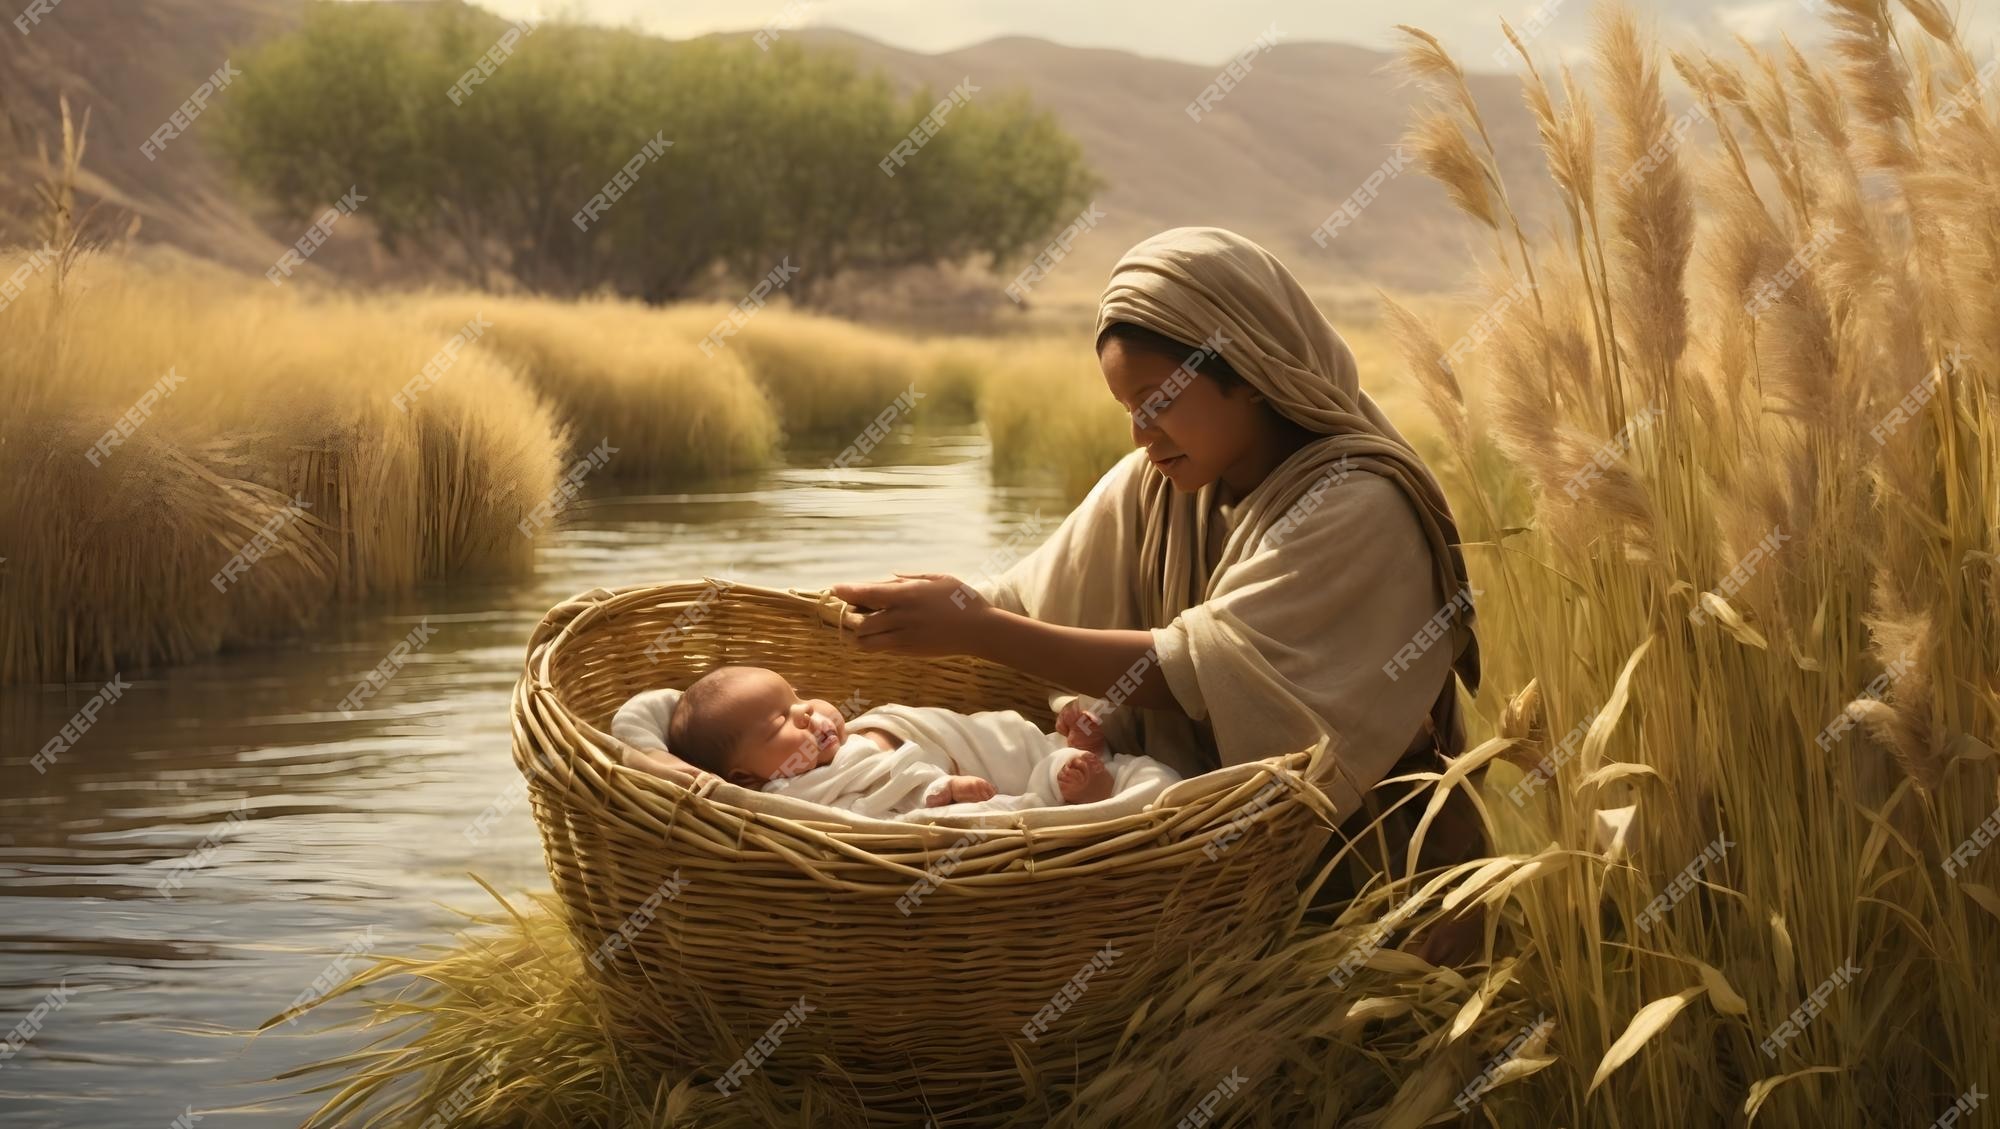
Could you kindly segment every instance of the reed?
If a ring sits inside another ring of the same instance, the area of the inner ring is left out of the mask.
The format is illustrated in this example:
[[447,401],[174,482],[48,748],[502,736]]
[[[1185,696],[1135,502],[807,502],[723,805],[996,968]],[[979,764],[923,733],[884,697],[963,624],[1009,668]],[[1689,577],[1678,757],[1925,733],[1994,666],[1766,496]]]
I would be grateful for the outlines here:
[[[0,605],[0,683],[100,676],[277,636],[310,622],[329,604],[408,590],[418,583],[464,572],[523,572],[532,565],[532,543],[516,525],[556,484],[563,438],[551,411],[496,357],[475,351],[459,356],[446,379],[404,411],[394,397],[434,356],[440,340],[384,305],[343,298],[299,299],[256,284],[214,278],[202,286],[87,253],[73,262],[62,295],[41,275],[0,313],[0,379],[9,389],[11,411],[0,422]],[[269,525],[274,546],[235,577],[213,578]],[[25,255],[0,254],[0,276],[10,275]]]
[[685,332],[675,317],[639,304],[615,300],[559,301],[458,293],[430,295],[413,303],[414,311],[442,340],[477,319],[491,325],[480,330],[479,347],[506,359],[570,428],[578,454],[606,440],[618,451],[601,468],[610,477],[645,480],[694,479],[765,465],[774,459],[781,440],[776,402],[754,381],[741,355],[726,350],[709,357],[698,348],[699,335]]

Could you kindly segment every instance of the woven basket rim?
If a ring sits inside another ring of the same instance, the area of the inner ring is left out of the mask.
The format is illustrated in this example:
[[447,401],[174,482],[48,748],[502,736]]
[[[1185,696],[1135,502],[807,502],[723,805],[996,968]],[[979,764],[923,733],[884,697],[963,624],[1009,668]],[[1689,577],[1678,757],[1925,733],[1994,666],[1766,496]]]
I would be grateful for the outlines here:
[[[1197,809],[1206,813],[1238,806],[1264,789],[1266,781],[1282,783],[1295,798],[1335,820],[1338,807],[1315,782],[1318,771],[1332,754],[1331,742],[1324,737],[1312,747],[1255,761],[1223,766],[1176,782],[1144,811],[1099,820],[1037,827],[1017,821],[984,826],[947,822],[901,822],[848,814],[833,816],[825,806],[737,785],[703,771],[692,786],[623,764],[623,755],[634,747],[576,715],[558,695],[550,671],[564,644],[588,630],[612,601],[721,585],[725,594],[748,593],[797,606],[836,628],[843,645],[854,645],[842,619],[850,605],[826,589],[773,588],[704,575],[699,578],[591,588],[553,606],[533,630],[512,701],[517,729],[522,712],[540,703],[586,740],[556,744],[609,788],[631,797],[642,793],[734,823],[753,824],[864,849],[969,838],[977,841],[1061,838],[1099,840],[1149,828],[1157,835]],[[521,761],[519,740],[515,741],[517,767],[527,778],[536,775],[537,766]]]

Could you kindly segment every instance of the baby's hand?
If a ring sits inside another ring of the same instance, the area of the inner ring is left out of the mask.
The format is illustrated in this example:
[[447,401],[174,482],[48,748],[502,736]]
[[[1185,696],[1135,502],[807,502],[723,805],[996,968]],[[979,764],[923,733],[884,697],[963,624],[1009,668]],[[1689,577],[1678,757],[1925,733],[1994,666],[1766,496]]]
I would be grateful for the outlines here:
[[953,776],[947,778],[946,786],[932,796],[925,806],[936,807],[951,803],[980,802],[991,799],[997,794],[997,790],[992,783],[982,778],[970,776]]
[[1105,739],[1100,720],[1073,700],[1063,708],[1056,722],[1056,732],[1065,737],[1068,747],[1102,752],[1105,748]]

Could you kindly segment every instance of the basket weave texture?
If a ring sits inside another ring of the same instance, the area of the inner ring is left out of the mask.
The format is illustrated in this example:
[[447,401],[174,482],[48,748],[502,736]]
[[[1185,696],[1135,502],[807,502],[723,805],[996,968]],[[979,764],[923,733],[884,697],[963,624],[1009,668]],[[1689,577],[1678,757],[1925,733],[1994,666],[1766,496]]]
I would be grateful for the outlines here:
[[637,691],[686,685],[717,664],[752,664],[776,670],[808,698],[1018,711],[1049,730],[1054,686],[974,657],[921,658],[860,650],[839,626],[846,604],[826,594],[701,580],[588,591],[553,608],[535,630],[512,702],[513,744],[567,923],[632,1047],[678,1062],[727,1071],[791,1008],[795,1017],[754,1072],[771,1085],[797,1073],[837,1073],[850,1099],[871,1118],[935,1117],[941,1125],[979,1124],[988,1112],[1025,1101],[1023,1063],[1040,1079],[1073,1077],[1109,1057],[1133,1012],[1167,975],[1235,946],[1263,946],[1297,906],[1299,875],[1329,834],[1313,770],[1326,745],[1181,781],[1148,811],[1081,826],[981,829],[812,818],[809,806],[705,777],[698,789],[623,767],[624,744],[608,734],[612,713]]

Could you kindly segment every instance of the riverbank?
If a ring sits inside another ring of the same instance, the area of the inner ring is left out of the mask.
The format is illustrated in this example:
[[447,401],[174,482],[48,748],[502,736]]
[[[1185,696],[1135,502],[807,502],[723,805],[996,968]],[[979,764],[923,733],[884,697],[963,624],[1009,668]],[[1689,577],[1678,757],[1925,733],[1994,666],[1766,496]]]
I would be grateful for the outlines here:
[[[58,295],[53,272],[18,252],[0,255],[0,278],[30,267],[21,295],[0,309],[0,374],[14,407],[0,427],[0,684],[87,680],[288,636],[344,606],[449,576],[518,575],[530,567],[533,546],[587,479],[621,480],[643,488],[682,485],[774,463],[789,444],[833,444],[837,465],[864,464],[895,429],[917,421],[982,421],[992,437],[994,473],[1005,480],[1052,479],[1074,501],[1131,445],[1126,418],[1101,385],[1087,335],[921,338],[773,306],[745,311],[718,303],[657,308],[621,301],[569,302],[457,292],[359,296],[304,292],[216,273],[186,274],[103,255],[83,258]],[[1390,372],[1388,353],[1365,328],[1356,349]]]

